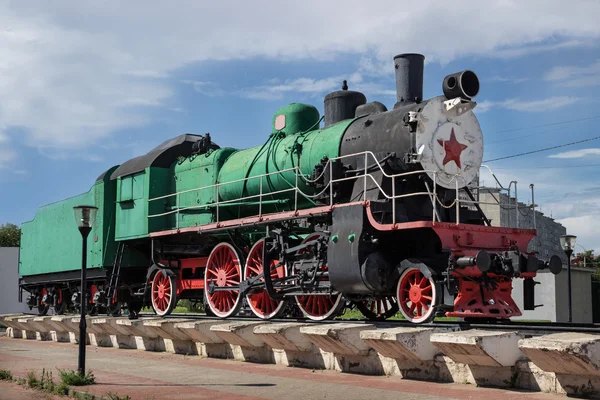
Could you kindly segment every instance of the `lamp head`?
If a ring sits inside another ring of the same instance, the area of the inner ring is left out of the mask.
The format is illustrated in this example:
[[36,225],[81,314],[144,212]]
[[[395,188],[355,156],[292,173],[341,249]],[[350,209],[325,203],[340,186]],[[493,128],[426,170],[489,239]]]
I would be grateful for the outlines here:
[[576,243],[576,236],[574,235],[562,235],[560,238],[560,242],[561,246],[564,251],[573,251],[575,247]]
[[91,228],[95,222],[97,211],[97,207],[91,206],[87,206],[78,206],[74,207],[75,220],[77,225],[79,229],[86,228]]

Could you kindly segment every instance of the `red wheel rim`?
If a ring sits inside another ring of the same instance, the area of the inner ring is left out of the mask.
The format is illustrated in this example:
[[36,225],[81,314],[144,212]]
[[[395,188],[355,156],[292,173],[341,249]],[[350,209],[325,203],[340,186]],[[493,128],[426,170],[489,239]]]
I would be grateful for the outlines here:
[[[295,296],[296,302],[298,306],[304,314],[304,315],[313,320],[323,320],[332,317],[339,311],[339,307],[341,300],[341,294],[336,295],[307,295]],[[304,243],[314,240],[320,237],[320,234],[313,234],[306,237],[303,242]],[[328,271],[328,265],[319,266],[319,271],[323,272]],[[305,250],[303,249],[298,252],[298,254],[302,254]],[[327,278],[321,278],[320,281],[327,281]]]
[[399,308],[397,300],[394,296],[377,296],[376,298],[369,300],[365,300],[357,304],[359,309],[367,319],[378,320],[383,320],[392,317],[398,312]]
[[[284,302],[279,300],[275,300],[270,297],[265,288],[254,292],[246,296],[249,305],[254,314],[263,319],[268,319],[277,316],[284,306]],[[244,280],[263,273],[263,259],[264,239],[261,239],[253,246],[249,254],[244,272]],[[277,263],[274,259],[271,263],[271,271],[270,275],[272,280],[286,277],[286,271],[284,266],[273,268]],[[264,278],[260,278],[260,281],[264,281]]]
[[239,286],[241,279],[241,274],[239,258],[234,248],[229,243],[221,243],[214,248],[209,257],[205,274],[205,292],[209,307],[215,315],[225,318],[236,313],[240,302],[239,290],[216,291],[211,294],[208,289],[212,283],[217,287]]
[[435,287],[433,281],[429,279],[417,268],[409,268],[401,275],[398,285],[397,295],[399,302],[401,312],[406,319],[412,322],[422,322],[430,318],[433,312],[433,306],[435,302]]
[[163,315],[169,312],[173,298],[173,287],[171,278],[160,271],[155,274],[152,285],[152,303],[155,310],[159,315]]

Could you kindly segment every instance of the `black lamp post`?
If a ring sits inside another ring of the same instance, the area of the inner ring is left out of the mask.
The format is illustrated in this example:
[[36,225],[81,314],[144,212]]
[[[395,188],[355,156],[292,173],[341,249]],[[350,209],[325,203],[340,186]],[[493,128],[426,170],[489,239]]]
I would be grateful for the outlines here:
[[92,206],[74,206],[75,219],[82,238],[82,258],[81,279],[80,302],[80,322],[78,371],[80,375],[85,375],[86,336],[87,338],[86,329],[87,287],[86,276],[87,252],[87,238],[95,221],[96,217],[97,208]]
[[576,236],[572,235],[562,235],[560,239],[561,246],[567,256],[568,260],[568,322],[572,322],[572,301],[571,272],[571,264],[570,259],[576,244]]

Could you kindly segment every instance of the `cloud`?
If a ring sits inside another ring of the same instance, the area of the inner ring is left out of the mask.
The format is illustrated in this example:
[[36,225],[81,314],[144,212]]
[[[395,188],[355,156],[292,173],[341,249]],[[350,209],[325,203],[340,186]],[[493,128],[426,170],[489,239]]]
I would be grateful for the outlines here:
[[[282,82],[278,80],[269,80],[270,85],[265,85],[247,89],[237,92],[240,96],[252,99],[269,100],[277,100],[282,98],[287,93],[297,93],[313,95],[319,95],[336,90],[341,90],[343,79],[355,84],[360,84],[364,78],[359,73],[353,73],[347,77],[343,76],[336,76],[319,79],[309,78],[305,77],[293,79],[289,79]],[[358,90],[358,86],[352,88]]]
[[529,78],[523,77],[511,77],[495,76],[491,78],[488,80],[495,82],[510,83],[515,84],[524,82],[528,80],[529,80]]
[[[148,4],[142,0],[97,2],[92,5],[73,0],[56,4],[44,1],[10,2],[0,1],[0,124],[23,129],[23,141],[32,147],[64,150],[92,146],[109,138],[115,131],[149,124],[155,117],[157,107],[173,108],[172,79],[180,69],[213,60],[239,62],[252,59],[292,62],[299,60],[322,61],[345,57],[373,59],[362,63],[362,76],[389,68],[394,54],[413,51],[425,53],[427,62],[446,63],[461,57],[515,57],[534,52],[585,45],[600,36],[596,15],[600,15],[600,2],[589,2],[564,8],[563,1],[468,1],[457,3],[442,3],[430,0],[412,4],[410,8],[395,0],[384,0],[376,7],[359,0],[348,0],[341,10],[338,3],[309,0],[285,5],[285,12],[278,2],[253,3],[225,0],[209,4],[184,0]],[[255,98],[278,98],[294,89],[304,93],[319,93],[339,87],[340,80],[301,78],[280,84],[268,84],[260,91],[247,91],[246,95]],[[221,94],[218,88],[199,85],[200,92],[209,95]],[[392,95],[388,87],[381,92]]]
[[[600,225],[600,214],[594,215],[586,215],[556,220],[567,228],[567,233],[577,235],[577,243],[582,245],[587,250],[594,250],[596,255],[600,255],[600,238],[598,235],[597,230]],[[579,247],[577,251],[581,250]]]
[[600,155],[600,148],[588,148],[586,149],[582,149],[570,151],[563,152],[556,154],[551,155],[547,157],[549,158],[569,159],[578,158],[582,158],[590,155],[595,156]]
[[545,99],[537,100],[531,100],[525,101],[517,98],[500,101],[492,101],[486,100],[479,102],[477,108],[480,112],[484,112],[493,109],[501,108],[515,111],[528,112],[542,112],[551,111],[562,107],[567,106],[579,101],[580,98],[568,96],[554,96]]
[[545,76],[545,80],[553,82],[561,86],[572,87],[586,87],[591,85],[595,86],[600,84],[600,60],[597,60],[596,62],[588,66],[583,67],[579,66],[560,66],[552,68]]
[[184,80],[183,83],[187,84],[192,86],[195,91],[206,96],[211,97],[218,97],[223,96],[227,93],[221,88],[220,88],[218,84],[214,82],[210,82],[189,80]]

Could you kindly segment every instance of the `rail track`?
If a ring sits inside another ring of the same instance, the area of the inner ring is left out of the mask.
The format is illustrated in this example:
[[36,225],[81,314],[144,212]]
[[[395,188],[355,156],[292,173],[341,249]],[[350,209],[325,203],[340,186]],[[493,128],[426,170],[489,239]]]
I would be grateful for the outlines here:
[[[457,330],[483,329],[490,330],[516,330],[538,334],[543,334],[565,332],[589,333],[600,334],[600,323],[577,323],[543,322],[507,321],[489,321],[483,322],[461,321],[434,321],[430,323],[418,325],[407,321],[399,320],[371,321],[363,319],[337,319],[321,321],[315,321],[303,318],[278,318],[269,320],[272,323],[287,323],[292,322],[322,324],[348,323],[371,324],[379,328],[406,327],[415,328],[422,327],[441,328]],[[198,319],[216,319],[216,317],[209,316],[202,314],[172,314],[162,318],[170,319],[175,318]],[[235,316],[222,321],[262,321],[253,316]],[[151,313],[142,313],[139,317],[151,317],[156,315]]]

